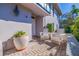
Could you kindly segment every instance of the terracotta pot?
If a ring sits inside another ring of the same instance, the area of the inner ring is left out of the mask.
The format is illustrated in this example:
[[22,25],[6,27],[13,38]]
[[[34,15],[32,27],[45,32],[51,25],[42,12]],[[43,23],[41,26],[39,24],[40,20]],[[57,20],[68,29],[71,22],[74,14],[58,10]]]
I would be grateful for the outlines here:
[[22,50],[26,48],[28,46],[29,38],[28,36],[24,36],[20,37],[14,38],[13,43],[14,41],[14,45],[17,50]]

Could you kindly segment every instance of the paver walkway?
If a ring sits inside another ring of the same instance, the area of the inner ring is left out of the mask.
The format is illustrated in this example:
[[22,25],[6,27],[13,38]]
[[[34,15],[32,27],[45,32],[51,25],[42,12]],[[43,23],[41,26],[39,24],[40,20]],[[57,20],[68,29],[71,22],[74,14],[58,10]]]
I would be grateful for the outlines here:
[[30,42],[28,46],[29,46],[28,51],[27,48],[25,50],[21,51],[16,51],[16,49],[12,49],[5,52],[4,55],[17,56],[65,56],[66,54],[66,47],[64,43],[63,45],[63,49],[59,48],[58,47],[57,45],[53,43],[49,40],[48,40],[45,42],[40,40],[40,38],[36,38],[36,37],[31,41]]

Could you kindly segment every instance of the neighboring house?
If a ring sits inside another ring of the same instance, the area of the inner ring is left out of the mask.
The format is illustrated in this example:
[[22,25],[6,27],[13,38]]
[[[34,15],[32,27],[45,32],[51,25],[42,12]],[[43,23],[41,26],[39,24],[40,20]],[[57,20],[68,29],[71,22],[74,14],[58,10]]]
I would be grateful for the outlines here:
[[0,6],[0,40],[4,41],[9,39],[14,33],[20,30],[22,30],[26,32],[27,32],[27,33],[29,36],[31,40],[32,36],[32,35],[36,35],[39,36],[40,32],[42,32],[44,30],[44,26],[46,26],[46,24],[51,22],[54,23],[55,30],[57,30],[59,27],[59,23],[58,19],[61,14],[61,11],[59,7],[58,8],[58,4],[53,4],[39,3],[18,3],[20,4],[10,3],[11,4],[7,3],[1,3]]

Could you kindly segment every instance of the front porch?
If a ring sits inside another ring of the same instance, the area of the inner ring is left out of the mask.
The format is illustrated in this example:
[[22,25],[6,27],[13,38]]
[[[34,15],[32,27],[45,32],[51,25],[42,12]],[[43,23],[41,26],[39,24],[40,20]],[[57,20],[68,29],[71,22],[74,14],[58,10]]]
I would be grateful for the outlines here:
[[50,40],[48,40],[44,41],[39,39],[41,38],[34,36],[36,37],[31,38],[34,39],[30,41],[28,47],[25,49],[21,51],[16,51],[16,49],[15,48],[5,51],[4,52],[4,57],[5,55],[16,56],[66,56],[66,43],[64,43],[61,47],[57,47],[59,46],[51,42],[53,41]]

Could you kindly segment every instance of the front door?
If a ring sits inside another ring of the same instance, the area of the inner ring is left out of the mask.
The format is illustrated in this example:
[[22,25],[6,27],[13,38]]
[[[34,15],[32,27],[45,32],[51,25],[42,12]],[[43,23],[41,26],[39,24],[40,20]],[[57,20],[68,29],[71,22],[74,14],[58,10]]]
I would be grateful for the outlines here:
[[32,34],[33,36],[36,35],[36,23],[35,19],[32,19]]

